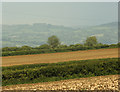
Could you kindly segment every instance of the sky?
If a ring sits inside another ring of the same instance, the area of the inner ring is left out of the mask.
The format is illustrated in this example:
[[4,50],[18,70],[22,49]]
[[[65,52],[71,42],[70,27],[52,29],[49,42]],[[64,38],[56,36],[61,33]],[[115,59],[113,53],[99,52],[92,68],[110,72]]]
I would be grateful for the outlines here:
[[53,2],[3,2],[2,5],[2,19],[3,24],[25,24],[42,23],[46,23],[56,25],[73,26],[87,26],[103,24],[112,22],[116,22],[118,19],[118,3],[116,2],[55,2],[57,3]]
[[3,2],[119,2],[119,0],[0,0]]

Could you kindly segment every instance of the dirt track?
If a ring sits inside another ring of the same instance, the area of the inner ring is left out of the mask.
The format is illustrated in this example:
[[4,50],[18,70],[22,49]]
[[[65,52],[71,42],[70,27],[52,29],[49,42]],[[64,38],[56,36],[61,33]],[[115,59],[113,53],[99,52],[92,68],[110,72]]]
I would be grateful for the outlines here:
[[[38,83],[30,84],[24,84],[9,86],[5,86],[4,85],[3,90],[118,90],[119,88],[118,81],[120,77],[120,76],[116,75],[106,75],[108,76],[103,76],[91,77],[87,78],[73,79],[59,81],[51,82]],[[117,92],[115,91],[104,91],[107,92]],[[103,92],[101,91],[94,91],[97,92]]]
[[62,62],[76,60],[81,60],[94,59],[105,58],[109,58],[118,57],[118,48],[113,48],[115,49],[106,49],[90,50],[80,51],[68,52],[56,53],[42,54],[26,55],[13,56],[3,57],[2,58],[2,66],[8,66],[17,65],[28,64],[43,63],[51,63]]

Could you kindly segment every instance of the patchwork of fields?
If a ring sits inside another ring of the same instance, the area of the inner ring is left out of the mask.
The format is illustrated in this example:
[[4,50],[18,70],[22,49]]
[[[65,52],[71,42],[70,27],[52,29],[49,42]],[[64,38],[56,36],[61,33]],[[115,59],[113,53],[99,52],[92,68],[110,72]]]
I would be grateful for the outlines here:
[[108,58],[114,58],[118,57],[118,48],[114,48],[112,49],[106,49],[90,50],[81,51],[67,52],[56,53],[42,54],[28,55],[24,55],[12,56],[2,57],[2,66],[10,66],[17,65],[30,64],[45,63],[51,63],[62,62],[76,60],[82,60],[93,59]]
[[[26,55],[12,56],[2,57],[2,66],[4,66],[2,70],[3,76],[2,74],[3,82],[3,90],[118,90],[118,86],[119,74],[118,70],[120,69],[119,67],[118,60],[118,48],[114,48],[112,49],[108,49],[88,50],[82,51],[66,52],[56,53],[42,54]],[[20,66],[13,66],[15,65],[22,65]],[[51,81],[57,81],[55,82],[49,82]],[[31,64],[29,65],[24,65],[26,64]],[[57,63],[57,62],[61,62],[62,63]],[[32,83],[33,84],[28,84],[28,83]],[[67,61],[69,62],[64,62]],[[8,67],[11,66],[13,67]],[[44,83],[39,83],[42,82]]]

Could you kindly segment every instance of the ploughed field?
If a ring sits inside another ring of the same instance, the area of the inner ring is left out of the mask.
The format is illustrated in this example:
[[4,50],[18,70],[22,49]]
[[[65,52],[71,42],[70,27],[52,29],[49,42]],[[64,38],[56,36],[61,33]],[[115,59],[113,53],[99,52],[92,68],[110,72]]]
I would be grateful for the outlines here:
[[45,63],[50,63],[63,62],[67,61],[80,60],[96,59],[105,58],[113,58],[118,57],[118,48],[115,48],[111,49],[104,49],[92,50],[78,51],[68,52],[54,53],[42,54],[26,55],[10,56],[2,57],[2,66],[10,66],[17,65],[30,64]]
[[[38,83],[28,84],[21,84],[17,85],[5,86],[1,89],[6,90],[35,90],[33,91],[37,90],[35,91],[40,90],[57,90],[54,92],[62,92],[58,90],[108,90],[108,91],[111,90],[110,92],[113,92],[114,89],[115,92],[119,92],[118,90],[119,88],[118,81],[120,78],[120,76],[118,75],[105,75],[107,76],[102,76],[90,77],[86,78],[72,79],[59,81],[51,82]],[[99,91],[101,92],[103,91]]]

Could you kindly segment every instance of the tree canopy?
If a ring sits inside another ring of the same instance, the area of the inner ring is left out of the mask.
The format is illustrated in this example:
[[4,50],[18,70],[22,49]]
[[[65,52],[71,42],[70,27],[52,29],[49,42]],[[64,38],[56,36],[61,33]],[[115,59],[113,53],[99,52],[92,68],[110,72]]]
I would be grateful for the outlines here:
[[47,43],[53,48],[55,48],[59,46],[60,45],[60,41],[58,37],[54,35],[52,37],[51,35],[48,39]]
[[94,46],[98,44],[97,38],[94,36],[90,36],[92,37],[87,37],[86,41],[85,41],[84,45],[90,46]]

